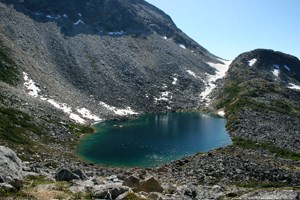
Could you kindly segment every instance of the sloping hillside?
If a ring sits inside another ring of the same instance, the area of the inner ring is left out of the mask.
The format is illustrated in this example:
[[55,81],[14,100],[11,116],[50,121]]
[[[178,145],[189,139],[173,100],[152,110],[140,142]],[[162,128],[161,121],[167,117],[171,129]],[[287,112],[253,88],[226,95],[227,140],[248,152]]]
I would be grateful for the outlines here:
[[253,51],[244,53],[237,57],[232,63],[224,81],[224,87],[216,102],[216,107],[220,109],[224,108],[229,121],[227,127],[231,135],[235,137],[240,137],[262,142],[270,142],[282,148],[288,149],[300,153],[300,140],[298,139],[300,135],[300,61],[295,57],[283,53],[270,50],[257,49]]

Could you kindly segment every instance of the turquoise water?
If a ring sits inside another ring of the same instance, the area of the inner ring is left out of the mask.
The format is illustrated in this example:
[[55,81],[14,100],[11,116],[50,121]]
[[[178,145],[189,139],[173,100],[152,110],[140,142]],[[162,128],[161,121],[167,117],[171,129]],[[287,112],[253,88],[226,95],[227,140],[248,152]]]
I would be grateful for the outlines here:
[[193,155],[198,152],[204,152],[233,143],[225,129],[226,120],[224,118],[198,113],[172,113],[170,114],[155,114],[143,115],[134,120],[120,121],[105,121],[94,126],[96,133],[87,135],[80,141],[78,149],[78,154],[85,160],[92,162],[111,166],[134,167],[151,167],[160,165],[189,155]]

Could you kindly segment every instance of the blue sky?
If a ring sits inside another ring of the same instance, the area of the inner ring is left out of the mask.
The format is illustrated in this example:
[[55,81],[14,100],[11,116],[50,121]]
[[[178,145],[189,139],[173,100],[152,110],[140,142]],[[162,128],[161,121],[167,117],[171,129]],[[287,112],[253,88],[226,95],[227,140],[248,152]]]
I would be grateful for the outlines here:
[[300,0],[189,0],[185,1],[181,0],[146,0],[162,10],[169,15],[180,29],[212,53],[220,57],[227,59],[233,59],[241,53],[258,48],[263,48],[272,49],[293,55],[300,58]]

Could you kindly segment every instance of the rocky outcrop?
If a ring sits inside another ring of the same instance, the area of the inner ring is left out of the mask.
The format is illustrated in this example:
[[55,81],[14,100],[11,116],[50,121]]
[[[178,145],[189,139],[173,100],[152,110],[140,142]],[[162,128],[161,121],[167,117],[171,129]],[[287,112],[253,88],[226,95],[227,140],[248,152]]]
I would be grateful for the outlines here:
[[125,186],[121,186],[117,184],[113,184],[109,185],[102,185],[94,188],[92,192],[92,196],[95,198],[100,199],[115,199],[119,196],[127,192],[131,192],[131,190],[130,188]]
[[148,193],[153,192],[157,192],[162,193],[163,191],[163,189],[159,182],[153,177],[150,177],[146,179],[141,182],[139,189],[141,191],[147,192]]
[[71,171],[71,170],[64,168],[61,169],[57,171],[59,172],[56,173],[54,178],[58,181],[71,181],[75,179],[87,180],[87,176],[80,170],[79,169]]
[[17,189],[21,188],[23,184],[22,169],[22,162],[18,157],[14,151],[10,149],[3,146],[0,146],[0,183],[2,183],[2,187],[10,188],[9,184],[10,185]]
[[240,55],[232,62],[215,101],[215,105],[217,109],[225,109],[228,120],[227,128],[231,136],[245,138],[261,142],[271,143],[278,147],[300,153],[300,138],[300,103],[300,63],[299,59],[293,56],[272,50],[258,49]]

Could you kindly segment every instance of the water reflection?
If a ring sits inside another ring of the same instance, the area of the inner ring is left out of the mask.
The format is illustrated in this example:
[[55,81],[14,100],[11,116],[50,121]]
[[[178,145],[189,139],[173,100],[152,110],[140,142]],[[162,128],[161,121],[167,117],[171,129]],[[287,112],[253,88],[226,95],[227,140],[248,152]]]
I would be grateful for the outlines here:
[[185,156],[194,154],[200,151],[207,151],[211,149],[230,144],[231,140],[225,129],[226,120],[222,118],[206,115],[199,113],[175,113],[171,114],[157,114],[140,116],[138,119],[123,122],[109,121],[96,125],[97,133],[89,135],[81,140],[78,150],[79,155],[89,161],[110,165],[125,166],[156,166],[179,158]]

